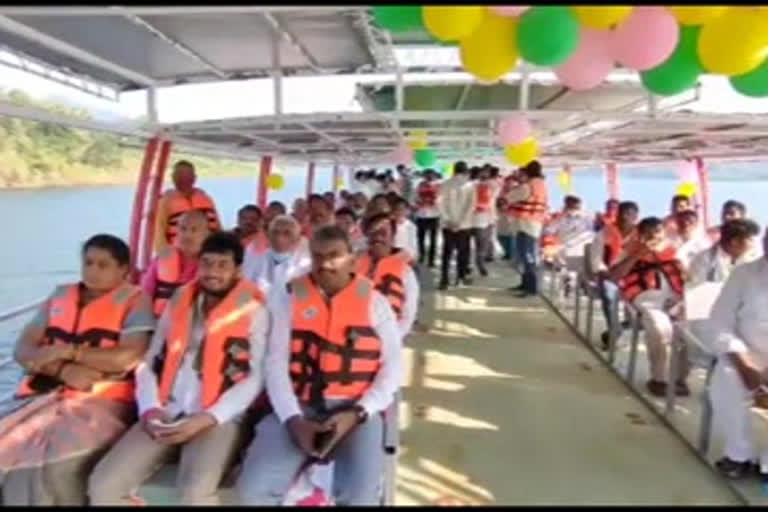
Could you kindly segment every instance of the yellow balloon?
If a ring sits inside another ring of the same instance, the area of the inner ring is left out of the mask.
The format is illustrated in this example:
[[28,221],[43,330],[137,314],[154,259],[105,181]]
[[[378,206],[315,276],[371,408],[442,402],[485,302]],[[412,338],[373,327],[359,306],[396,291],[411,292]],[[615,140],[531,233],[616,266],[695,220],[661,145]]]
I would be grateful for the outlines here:
[[747,73],[759,66],[768,56],[768,19],[764,17],[755,15],[752,9],[740,7],[727,8],[725,13],[715,18],[701,28],[698,41],[698,55],[703,66],[708,72],[730,76],[739,75]]
[[666,8],[671,12],[678,22],[684,25],[702,25],[725,13],[729,6],[670,6]]
[[461,41],[460,46],[460,57],[464,69],[482,81],[491,82],[495,81],[515,68],[519,56],[517,50],[516,35],[517,22],[515,18],[500,16],[489,12],[478,27],[472,34]]
[[482,21],[487,12],[486,6],[433,6],[429,5],[423,7],[423,21],[428,32],[436,38],[442,41],[458,41],[472,34]]
[[679,185],[676,190],[675,195],[682,195],[690,198],[695,195],[697,191],[697,187],[695,183],[691,182],[684,182]]
[[340,177],[335,181],[336,188],[340,189],[344,187],[344,179]]
[[607,29],[612,26],[620,23],[631,14],[633,6],[575,6],[571,7],[582,25],[589,28],[598,29]]
[[415,130],[411,132],[407,142],[410,148],[415,150],[422,149],[426,148],[428,144],[428,135],[426,131],[422,130]]
[[270,174],[267,178],[267,187],[272,190],[279,190],[283,188],[284,184],[284,179],[282,175],[278,174]]
[[524,166],[536,158],[539,153],[538,141],[532,137],[529,137],[519,144],[515,145],[509,145],[505,147],[505,154],[510,162],[519,166]]

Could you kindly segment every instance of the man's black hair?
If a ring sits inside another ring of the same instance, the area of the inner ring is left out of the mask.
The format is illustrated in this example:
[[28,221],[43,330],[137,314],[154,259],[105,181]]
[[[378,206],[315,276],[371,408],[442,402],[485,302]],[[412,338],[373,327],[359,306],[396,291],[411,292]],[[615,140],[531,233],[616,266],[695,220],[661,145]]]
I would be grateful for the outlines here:
[[458,161],[454,164],[453,171],[454,175],[459,174],[465,174],[469,172],[469,169],[465,161]]
[[364,220],[362,225],[363,231],[366,235],[370,227],[380,222],[385,221],[389,222],[394,237],[397,230],[397,224],[395,219],[390,215],[386,213],[378,213]]
[[130,250],[128,246],[122,239],[110,234],[97,234],[88,239],[82,246],[82,254],[85,255],[88,249],[95,248],[101,249],[107,251],[117,262],[121,266],[127,266],[130,262]]
[[639,212],[639,208],[636,202],[632,201],[625,201],[619,202],[618,209],[619,217],[626,211],[630,210],[634,210],[635,212]]
[[522,171],[530,178],[543,178],[542,166],[538,160],[533,160],[527,164],[523,168],[522,166]]
[[345,244],[349,252],[354,252],[348,235],[342,228],[334,224],[330,225],[324,226],[316,230],[312,236],[312,242],[325,242],[340,241]]
[[335,216],[337,217],[347,215],[345,216],[349,216],[355,221],[357,220],[357,216],[354,211],[350,208],[346,207],[342,207],[335,212]]
[[268,205],[268,209],[276,208],[280,208],[281,214],[285,214],[287,211],[287,209],[283,202],[277,201],[271,201]]
[[261,210],[257,205],[253,204],[247,204],[238,210],[238,216],[246,212],[252,212],[256,213],[260,216],[262,216],[262,212]]
[[203,243],[201,249],[200,254],[231,254],[236,266],[241,266],[244,258],[244,250],[241,241],[237,236],[230,232],[221,231],[208,236]]
[[745,216],[747,210],[745,204],[739,201],[733,200],[728,200],[723,204],[722,211],[724,212],[730,209],[736,209],[740,211],[743,217]]
[[755,222],[749,219],[734,219],[726,222],[720,226],[720,241],[721,245],[725,245],[736,239],[740,239],[745,240],[751,237],[757,236],[760,232],[760,226]]
[[657,217],[647,217],[638,222],[637,229],[639,234],[644,234],[650,231],[655,230],[663,226],[663,221]]

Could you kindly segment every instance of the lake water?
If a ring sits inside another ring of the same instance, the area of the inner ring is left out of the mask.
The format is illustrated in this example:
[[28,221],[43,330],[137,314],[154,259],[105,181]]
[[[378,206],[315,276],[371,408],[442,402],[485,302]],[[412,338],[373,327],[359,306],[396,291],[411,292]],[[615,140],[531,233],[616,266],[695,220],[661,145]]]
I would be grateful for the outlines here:
[[[60,188],[16,191],[0,190],[0,238],[2,246],[0,253],[0,312],[31,301],[49,293],[56,284],[77,279],[79,270],[79,249],[83,241],[97,232],[111,233],[127,239],[134,187],[114,186],[115,187]],[[763,202],[768,195],[768,181],[713,181],[711,185],[713,220],[717,217],[721,204],[731,197],[747,203],[752,218],[764,226],[768,220],[768,202]],[[667,212],[669,200],[677,185],[676,179],[645,178],[622,176],[621,181],[622,195],[639,203],[642,215],[662,215]],[[200,185],[214,197],[225,225],[234,225],[237,209],[244,204],[254,202],[257,181],[253,178],[200,179]],[[607,197],[601,174],[577,173],[573,180],[573,193],[582,197],[590,210],[599,209]],[[284,189],[270,194],[270,198],[289,202],[304,191],[304,179],[299,174],[287,175]],[[22,321],[0,324],[0,356],[8,352],[2,348],[7,345]],[[331,183],[330,173],[318,173],[317,190],[327,190]],[[553,204],[560,204],[563,194],[550,178]]]

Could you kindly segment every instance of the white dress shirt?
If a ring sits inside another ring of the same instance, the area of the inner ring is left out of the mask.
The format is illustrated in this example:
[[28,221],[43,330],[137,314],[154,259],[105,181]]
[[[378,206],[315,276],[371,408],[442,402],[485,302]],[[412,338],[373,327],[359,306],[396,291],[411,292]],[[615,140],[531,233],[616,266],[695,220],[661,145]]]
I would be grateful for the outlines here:
[[395,247],[399,248],[406,252],[412,259],[416,259],[418,256],[418,250],[417,229],[415,224],[410,219],[404,219],[402,222],[398,223],[394,243]]
[[[201,292],[195,302],[190,341],[174,381],[167,406],[163,407],[159,398],[159,378],[152,370],[154,357],[160,353],[169,333],[171,321],[170,314],[171,308],[166,308],[160,318],[149,348],[143,360],[138,366],[135,373],[136,389],[136,399],[140,415],[152,408],[163,409],[170,417],[176,417],[181,414],[189,415],[203,411],[201,399],[202,385],[200,375],[194,366],[205,334],[204,317],[202,310],[203,295]],[[259,307],[252,315],[249,340],[250,344],[250,368],[248,376],[235,384],[222,394],[214,404],[204,411],[213,415],[219,424],[238,419],[260,394],[263,388],[263,362],[267,343],[268,321],[267,307]]]
[[594,237],[593,224],[592,218],[582,211],[575,214],[564,214],[545,228],[542,232],[556,236],[562,244],[562,251],[564,256],[579,257],[583,256],[583,247],[588,243],[592,241]]
[[474,198],[474,186],[465,176],[454,176],[442,183],[441,192],[438,202],[439,213],[444,227],[450,224],[455,224],[458,230],[470,229],[472,227]]
[[301,245],[293,251],[288,259],[280,263],[275,260],[274,252],[271,248],[243,265],[243,276],[258,286],[265,296],[269,294],[271,289],[276,286],[281,287],[295,278],[305,274],[311,269],[311,259],[307,247]]
[[[301,413],[299,401],[295,393],[289,372],[292,318],[292,299],[290,294],[284,289],[274,289],[269,301],[269,308],[272,325],[268,343],[265,372],[267,390],[271,404],[279,420],[284,422],[291,417]],[[391,404],[403,378],[402,350],[400,330],[393,312],[386,298],[374,289],[370,313],[371,323],[381,342],[380,369],[366,392],[357,402],[370,415],[383,411]],[[328,395],[328,399],[335,398]]]
[[714,337],[714,352],[719,355],[730,353],[749,353],[756,358],[759,365],[764,368],[768,365],[768,262],[764,257],[754,261],[737,266],[731,273],[712,308],[710,316],[710,324]]
[[420,288],[419,281],[413,269],[409,267],[406,269],[403,280],[405,298],[401,313],[401,317],[398,323],[401,335],[401,339],[404,339],[411,330],[416,318],[418,311]]
[[761,257],[756,251],[748,251],[738,259],[734,261],[732,257],[722,250],[720,244],[717,244],[712,247],[701,251],[693,257],[689,266],[687,274],[687,284],[694,286],[706,282],[724,282],[736,266],[753,261]]
[[671,236],[671,242],[677,249],[676,255],[678,260],[682,263],[684,268],[687,270],[694,256],[703,251],[712,247],[712,241],[703,230],[698,230],[689,240],[685,241],[677,235]]

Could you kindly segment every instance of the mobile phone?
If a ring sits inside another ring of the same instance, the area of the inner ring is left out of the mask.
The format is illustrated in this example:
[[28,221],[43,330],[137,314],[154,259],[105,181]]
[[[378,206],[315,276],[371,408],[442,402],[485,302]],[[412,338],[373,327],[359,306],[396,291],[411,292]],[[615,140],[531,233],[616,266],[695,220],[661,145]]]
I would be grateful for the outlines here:
[[182,424],[185,420],[183,418],[175,421],[167,422],[158,419],[154,419],[150,420],[150,424],[157,428],[164,429],[170,429],[175,428]]
[[330,447],[330,443],[335,436],[336,432],[336,427],[334,426],[330,431],[317,433],[314,440],[314,447],[318,454],[323,458],[326,454]]

